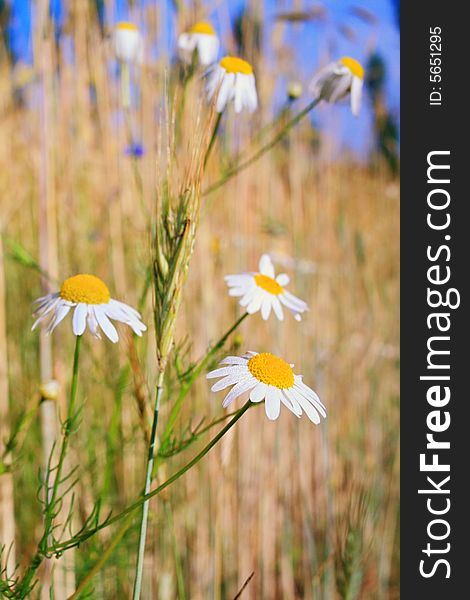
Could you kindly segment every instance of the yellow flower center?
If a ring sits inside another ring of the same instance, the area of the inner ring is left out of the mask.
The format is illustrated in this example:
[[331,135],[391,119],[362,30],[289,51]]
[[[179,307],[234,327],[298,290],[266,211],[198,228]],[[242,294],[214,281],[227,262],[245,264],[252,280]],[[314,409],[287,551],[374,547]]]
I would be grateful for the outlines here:
[[75,303],[98,304],[104,304],[108,302],[110,298],[109,290],[102,280],[95,276],[88,274],[79,274],[66,279],[63,283],[60,290],[60,297],[65,300]]
[[268,385],[274,386],[280,389],[291,388],[294,384],[294,374],[290,365],[284,360],[269,353],[260,353],[249,360],[247,365],[250,372],[257,380]]
[[129,22],[119,22],[116,27],[120,30],[127,30],[136,31],[138,30],[138,26],[133,23]]
[[201,21],[196,23],[191,27],[190,32],[191,33],[196,33],[209,35],[214,36],[216,35],[214,30],[212,26],[209,22],[205,22]]
[[220,66],[225,69],[226,73],[240,73],[245,75],[249,75],[253,73],[253,69],[251,65],[246,61],[240,58],[231,56],[227,56],[220,60]]
[[364,69],[362,65],[356,60],[350,57],[344,57],[340,59],[340,62],[350,70],[352,74],[362,80],[364,77]]
[[273,295],[279,295],[283,293],[283,287],[276,282],[276,280],[268,276],[261,274],[256,274],[254,278],[256,285],[269,293]]

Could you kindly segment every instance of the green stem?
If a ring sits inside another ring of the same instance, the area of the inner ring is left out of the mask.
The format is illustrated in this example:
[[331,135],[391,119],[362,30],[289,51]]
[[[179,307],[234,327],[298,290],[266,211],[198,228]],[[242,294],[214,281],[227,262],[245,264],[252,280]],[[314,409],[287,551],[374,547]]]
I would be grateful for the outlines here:
[[44,558],[50,555],[48,545],[53,527],[58,492],[61,481],[62,472],[72,430],[75,414],[78,380],[78,371],[81,342],[82,336],[76,336],[71,387],[67,412],[67,417],[64,423],[63,430],[63,436],[59,459],[55,472],[54,481],[50,495],[48,478],[51,473],[46,473],[46,489],[44,531],[35,554],[31,560],[29,566],[20,582],[16,591],[17,598],[24,598],[29,592],[32,586],[33,579]]
[[221,187],[230,179],[254,163],[281,141],[290,130],[319,103],[320,99],[315,99],[289,121],[285,125],[278,134],[273,137],[270,141],[263,146],[255,153],[250,157],[228,170],[220,179],[203,191],[203,197],[210,194]]
[[254,405],[249,399],[223,429],[190,461],[183,467],[168,479],[156,488],[140,498],[121,512],[94,528],[87,532],[65,541],[50,549],[50,552],[62,552],[70,548],[78,545],[94,535],[99,531],[119,521],[136,510],[153,497],[159,494],[177,480],[200,461],[238,421],[249,408]]
[[209,144],[207,148],[204,160],[204,169],[206,166],[209,158],[216,139],[222,116],[223,112],[219,112],[217,116],[212,134]]
[[[148,495],[151,485],[155,451],[156,433],[158,421],[160,403],[163,390],[163,373],[161,373],[157,384],[153,420],[147,459],[147,465],[144,492],[144,496]],[[139,536],[138,554],[137,559],[133,598],[135,600],[139,600],[141,593],[144,560],[149,508],[149,500],[146,500],[143,505],[141,524]]]
[[78,371],[81,342],[82,336],[76,336],[75,351],[74,350],[73,370],[67,418],[64,424],[64,434],[59,459],[55,475],[51,496],[46,501],[46,506],[45,531],[42,542],[46,548],[47,540],[51,528],[54,517],[54,510],[61,481],[61,476],[72,430],[75,413],[75,409],[78,381]]

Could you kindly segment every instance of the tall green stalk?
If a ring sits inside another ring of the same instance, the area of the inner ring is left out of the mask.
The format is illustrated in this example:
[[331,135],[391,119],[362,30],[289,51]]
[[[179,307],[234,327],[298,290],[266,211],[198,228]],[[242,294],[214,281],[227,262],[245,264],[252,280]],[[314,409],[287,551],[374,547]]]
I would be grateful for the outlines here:
[[[147,465],[145,483],[143,495],[145,496],[149,493],[151,485],[154,460],[156,436],[160,404],[163,388],[164,373],[161,372],[157,384],[152,427],[147,459]],[[143,511],[139,536],[138,554],[137,559],[135,580],[134,584],[133,599],[138,600],[140,597],[142,584],[144,559],[149,507],[149,500],[146,500],[143,505]]]
[[204,159],[204,169],[206,166],[208,161],[213,147],[216,139],[222,116],[223,112],[219,112],[217,116],[212,135],[207,148]]

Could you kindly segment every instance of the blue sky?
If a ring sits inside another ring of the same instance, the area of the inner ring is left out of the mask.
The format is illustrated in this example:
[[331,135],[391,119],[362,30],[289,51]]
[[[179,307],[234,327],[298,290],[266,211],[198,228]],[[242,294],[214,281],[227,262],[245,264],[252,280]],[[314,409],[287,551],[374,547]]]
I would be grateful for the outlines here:
[[[302,23],[289,23],[286,27],[286,42],[294,52],[293,71],[279,81],[278,98],[282,97],[287,78],[298,79],[306,83],[314,71],[329,58],[351,56],[364,63],[373,50],[378,51],[385,59],[387,70],[386,91],[389,108],[394,116],[399,120],[399,32],[396,12],[398,0],[325,0],[321,2],[305,0],[301,9],[298,2],[291,0],[265,0],[250,3],[263,11],[264,40],[269,41],[276,14],[296,10],[307,10],[320,6],[324,9],[324,16],[321,21],[313,21]],[[324,106],[315,112],[314,121],[323,129],[330,133],[336,147],[350,148],[361,155],[366,154],[371,142],[371,114],[365,97],[365,108],[357,120],[352,117],[346,103],[342,106]],[[110,3],[111,9],[104,17],[107,24],[111,26],[116,20],[127,19],[135,20],[145,29],[145,23],[141,22],[141,8],[148,4],[158,2],[165,17],[158,33],[158,46],[154,51],[172,53],[175,45],[174,10],[172,0],[135,0],[131,9],[127,0],[115,0]],[[16,57],[27,62],[31,62],[32,56],[30,33],[34,17],[31,13],[32,0],[11,0],[11,20],[9,28],[10,43]],[[227,20],[223,17],[229,13],[232,23],[248,0],[226,0],[218,4],[216,11],[206,16],[211,19],[222,39],[227,39]],[[50,0],[51,11],[55,18],[59,34],[71,0]],[[374,23],[368,22],[358,16],[358,8],[374,15]],[[268,56],[273,56],[267,42],[264,50]]]

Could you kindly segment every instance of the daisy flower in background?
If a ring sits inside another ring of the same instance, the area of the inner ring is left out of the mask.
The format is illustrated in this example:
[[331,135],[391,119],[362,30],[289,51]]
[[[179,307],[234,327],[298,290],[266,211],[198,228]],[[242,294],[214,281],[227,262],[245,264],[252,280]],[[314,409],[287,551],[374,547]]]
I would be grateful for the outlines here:
[[284,288],[289,282],[289,275],[282,273],[276,277],[273,264],[268,254],[263,254],[259,262],[259,272],[247,273],[226,276],[225,279],[229,288],[229,296],[241,297],[240,304],[249,314],[253,314],[261,310],[262,319],[267,320],[272,309],[279,320],[283,320],[284,316],[282,305],[286,307],[294,316],[297,321],[301,321],[301,314],[309,309],[307,304],[289,292]]
[[344,57],[334,62],[329,64],[316,73],[310,83],[309,88],[314,97],[325,100],[333,103],[338,101],[350,93],[351,109],[353,115],[358,116],[360,111],[364,73],[364,69],[358,61],[349,57]]
[[187,62],[191,61],[193,53],[196,49],[200,65],[207,66],[216,61],[219,49],[219,40],[214,29],[209,22],[198,22],[190,28],[190,30],[181,34],[178,39],[178,47],[181,58]]
[[267,416],[271,421],[279,418],[281,403],[298,417],[304,412],[311,421],[317,425],[320,421],[320,415],[326,418],[326,410],[318,395],[302,381],[302,376],[294,374],[292,365],[280,358],[270,353],[257,353],[251,351],[240,357],[230,356],[221,361],[221,367],[207,374],[207,379],[222,378],[210,388],[214,392],[233,386],[226,396],[223,402],[223,408],[228,407],[236,398],[250,391],[249,398],[254,403],[265,400],[265,411]]
[[245,109],[250,112],[254,112],[258,105],[256,86],[252,66],[247,62],[241,58],[230,56],[226,56],[217,63],[210,67],[207,73],[207,84],[206,89],[209,101],[217,94],[216,105],[216,111],[220,113],[224,110],[228,103],[233,101],[236,114]]
[[115,25],[113,36],[113,46],[116,57],[121,62],[142,64],[144,55],[144,41],[137,25],[127,22],[120,22]]
[[111,298],[109,290],[102,280],[93,275],[85,274],[79,274],[66,279],[63,283],[59,292],[50,294],[35,300],[36,308],[34,314],[37,318],[32,328],[33,331],[41,322],[48,321],[47,332],[51,333],[68,314],[73,307],[72,327],[74,335],[79,336],[83,334],[87,325],[93,335],[97,338],[101,337],[98,328],[115,344],[118,340],[118,333],[110,319],[126,324],[140,337],[147,327],[141,322],[140,314],[134,309],[128,305]]

